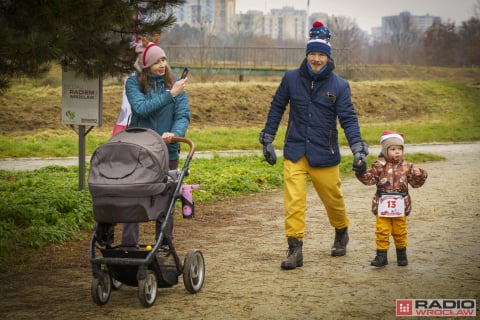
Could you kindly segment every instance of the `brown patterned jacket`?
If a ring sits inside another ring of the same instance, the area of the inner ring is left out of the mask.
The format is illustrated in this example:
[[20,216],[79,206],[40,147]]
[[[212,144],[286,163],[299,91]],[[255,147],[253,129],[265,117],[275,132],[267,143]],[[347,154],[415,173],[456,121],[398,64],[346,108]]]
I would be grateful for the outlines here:
[[377,214],[378,208],[378,203],[380,194],[389,193],[401,193],[405,198],[405,214],[409,216],[411,209],[411,199],[407,189],[409,184],[414,188],[421,187],[425,182],[428,175],[426,170],[419,168],[422,174],[418,175],[414,175],[413,170],[413,164],[404,160],[397,162],[388,161],[385,157],[379,156],[372,166],[372,168],[368,170],[362,175],[358,175],[357,179],[365,185],[377,185],[377,190],[372,200],[372,213]]

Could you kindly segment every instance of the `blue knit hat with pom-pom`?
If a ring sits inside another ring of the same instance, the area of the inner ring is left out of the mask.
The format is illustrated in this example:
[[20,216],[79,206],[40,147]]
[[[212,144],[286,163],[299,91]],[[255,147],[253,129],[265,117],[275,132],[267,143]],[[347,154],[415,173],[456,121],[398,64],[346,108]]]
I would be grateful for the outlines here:
[[306,56],[311,52],[320,52],[326,54],[330,59],[331,53],[331,49],[330,40],[331,34],[329,28],[325,27],[323,23],[319,21],[315,21],[309,33],[309,39],[307,43],[306,50]]

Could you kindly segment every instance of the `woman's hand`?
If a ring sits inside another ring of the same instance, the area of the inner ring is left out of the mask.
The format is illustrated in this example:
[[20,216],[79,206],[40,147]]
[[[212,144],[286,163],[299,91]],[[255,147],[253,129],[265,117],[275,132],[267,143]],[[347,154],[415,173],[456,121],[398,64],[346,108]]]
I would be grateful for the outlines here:
[[185,91],[185,87],[188,77],[184,79],[180,79],[174,83],[170,91],[173,97],[175,97]]
[[162,138],[165,143],[168,144],[172,143],[172,139],[174,136],[174,134],[170,132],[166,132],[162,134]]

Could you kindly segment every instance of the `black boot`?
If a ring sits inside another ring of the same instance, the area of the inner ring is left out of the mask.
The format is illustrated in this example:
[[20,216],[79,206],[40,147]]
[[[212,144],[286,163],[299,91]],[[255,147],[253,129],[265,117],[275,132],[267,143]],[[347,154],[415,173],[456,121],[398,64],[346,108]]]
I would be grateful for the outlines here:
[[406,252],[406,248],[398,248],[396,249],[397,257],[397,265],[400,266],[406,266],[408,265],[408,261]]
[[348,228],[346,227],[342,229],[339,229],[335,228],[335,238],[333,246],[331,250],[331,255],[334,256],[344,256],[346,253],[346,247],[349,241]]
[[377,254],[374,259],[374,260],[371,261],[371,266],[378,268],[386,267],[384,266],[388,265],[387,253],[387,250],[377,250]]
[[286,259],[282,261],[281,266],[282,269],[296,269],[294,268],[303,266],[303,257],[302,250],[303,242],[295,238],[289,236],[288,240],[288,244],[289,248],[288,252],[287,257]]

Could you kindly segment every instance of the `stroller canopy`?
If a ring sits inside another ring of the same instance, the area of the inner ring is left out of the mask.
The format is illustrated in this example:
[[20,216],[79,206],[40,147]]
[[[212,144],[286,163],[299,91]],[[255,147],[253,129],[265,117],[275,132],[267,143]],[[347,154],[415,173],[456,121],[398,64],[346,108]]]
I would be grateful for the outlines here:
[[[90,161],[90,169],[88,183],[94,206],[94,216],[96,221],[111,222],[127,222],[153,220],[158,216],[159,212],[152,212],[159,209],[152,205],[156,201],[155,197],[159,196],[165,191],[168,174],[168,163],[169,157],[167,147],[160,135],[151,129],[141,128],[130,128],[115,135],[106,143],[96,149]],[[137,207],[134,211],[138,213],[144,211],[140,216],[136,217],[132,210]],[[145,198],[145,201],[138,201]]]

